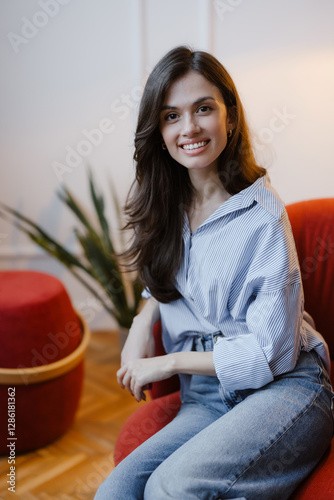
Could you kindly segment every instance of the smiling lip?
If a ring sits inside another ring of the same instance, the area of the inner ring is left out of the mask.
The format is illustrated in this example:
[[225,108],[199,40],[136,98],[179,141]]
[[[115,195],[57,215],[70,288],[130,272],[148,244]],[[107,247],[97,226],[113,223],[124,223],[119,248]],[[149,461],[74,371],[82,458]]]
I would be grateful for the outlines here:
[[179,146],[185,154],[198,154],[205,150],[210,141],[210,140],[206,139],[208,140],[200,140],[184,143]]

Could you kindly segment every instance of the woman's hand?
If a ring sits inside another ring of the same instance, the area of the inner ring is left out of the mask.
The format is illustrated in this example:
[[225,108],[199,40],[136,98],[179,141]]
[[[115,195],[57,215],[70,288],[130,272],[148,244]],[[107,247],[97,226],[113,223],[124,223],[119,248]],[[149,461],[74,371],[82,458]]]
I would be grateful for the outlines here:
[[191,352],[178,352],[150,358],[133,360],[126,363],[118,370],[117,377],[118,381],[122,388],[126,388],[136,398],[138,402],[142,399],[146,399],[144,391],[150,383],[166,379],[176,374],[192,374],[212,376],[216,376],[213,360],[213,351],[203,352],[189,351]]
[[164,355],[162,356],[152,357],[144,359],[138,359],[127,362],[117,371],[117,379],[122,388],[126,388],[136,399],[138,402],[142,399],[147,399],[143,391],[144,391],[150,383],[159,381],[168,378],[174,374],[173,369],[173,359],[172,355]]
[[153,335],[153,325],[159,318],[159,307],[158,303],[155,299],[151,298],[147,300],[147,301],[141,312],[135,317],[129,332],[128,336],[121,354],[121,366],[124,366],[128,362],[142,358],[146,358],[154,356],[155,347]]

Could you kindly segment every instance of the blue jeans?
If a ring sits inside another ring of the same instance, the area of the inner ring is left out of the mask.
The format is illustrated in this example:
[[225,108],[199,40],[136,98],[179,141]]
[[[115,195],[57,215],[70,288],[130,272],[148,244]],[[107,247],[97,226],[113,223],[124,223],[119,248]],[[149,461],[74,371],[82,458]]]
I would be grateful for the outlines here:
[[[102,484],[96,493],[95,500],[210,500],[228,499],[249,500],[283,500],[288,498],[296,487],[311,471],[319,461],[329,445],[333,434],[332,391],[328,376],[320,359],[315,352],[302,352],[294,370],[278,377],[271,383],[259,389],[228,392],[223,389],[216,377],[193,375],[179,412],[173,421],[141,445],[119,464]],[[212,350],[212,335],[204,335],[194,342],[196,350]]]

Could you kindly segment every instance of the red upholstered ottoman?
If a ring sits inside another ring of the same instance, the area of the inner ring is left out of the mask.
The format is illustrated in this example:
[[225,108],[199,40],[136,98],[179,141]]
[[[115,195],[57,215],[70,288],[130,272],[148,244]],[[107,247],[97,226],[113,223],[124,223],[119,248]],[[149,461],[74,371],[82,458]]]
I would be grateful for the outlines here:
[[68,295],[62,283],[56,278],[47,274],[34,271],[1,271],[0,277],[0,453],[8,455],[10,449],[8,443],[17,454],[41,447],[62,435],[72,424],[79,402],[83,380],[83,359],[89,338],[89,330],[81,317],[74,311]]

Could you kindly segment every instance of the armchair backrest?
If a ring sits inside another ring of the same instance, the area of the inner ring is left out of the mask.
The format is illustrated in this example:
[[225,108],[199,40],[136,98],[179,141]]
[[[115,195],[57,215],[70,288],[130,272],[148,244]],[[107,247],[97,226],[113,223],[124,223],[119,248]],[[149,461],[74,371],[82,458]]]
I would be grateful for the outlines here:
[[305,310],[313,317],[317,329],[324,337],[328,343],[332,358],[334,359],[334,198],[303,201],[285,206],[286,207],[291,224],[300,264],[305,296]]

